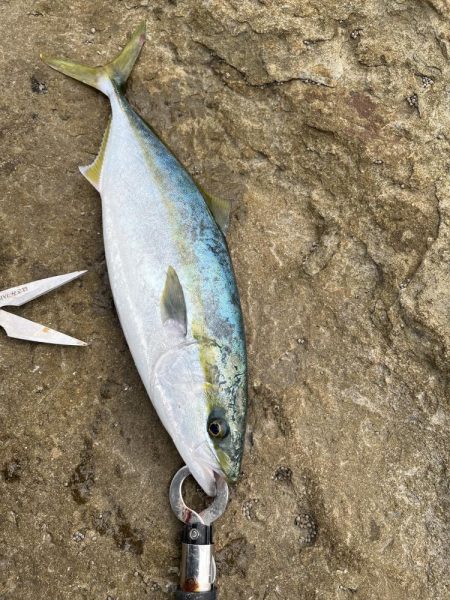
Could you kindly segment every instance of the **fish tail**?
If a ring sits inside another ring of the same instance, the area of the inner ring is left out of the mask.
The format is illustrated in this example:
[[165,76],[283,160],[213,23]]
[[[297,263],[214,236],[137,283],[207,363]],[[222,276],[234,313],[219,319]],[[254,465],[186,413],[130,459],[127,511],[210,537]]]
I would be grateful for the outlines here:
[[143,21],[133,34],[130,40],[116,58],[111,62],[103,66],[91,67],[62,59],[50,57],[41,53],[41,59],[52,68],[68,76],[80,81],[101,91],[107,95],[111,94],[111,83],[114,83],[119,88],[124,85],[138,57],[145,40],[146,25]]

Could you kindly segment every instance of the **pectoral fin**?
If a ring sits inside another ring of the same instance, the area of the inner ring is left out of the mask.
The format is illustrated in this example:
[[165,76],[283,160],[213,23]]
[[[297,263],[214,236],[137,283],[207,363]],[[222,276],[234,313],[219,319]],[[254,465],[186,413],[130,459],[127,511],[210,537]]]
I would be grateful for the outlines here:
[[183,290],[177,274],[173,267],[169,266],[167,273],[165,285],[161,299],[161,317],[164,325],[175,325],[182,333],[185,336],[187,332],[187,316],[185,300]]
[[103,137],[99,152],[96,158],[90,165],[78,167],[83,176],[95,187],[97,191],[100,191],[100,178],[103,165],[106,148],[110,130],[111,122],[110,120],[105,131]]

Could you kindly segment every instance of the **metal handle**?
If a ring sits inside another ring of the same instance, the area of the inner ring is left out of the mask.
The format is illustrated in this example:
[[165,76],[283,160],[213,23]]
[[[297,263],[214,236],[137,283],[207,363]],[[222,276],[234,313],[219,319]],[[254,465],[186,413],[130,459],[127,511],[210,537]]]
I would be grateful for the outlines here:
[[216,576],[216,567],[214,557],[213,533],[212,527],[201,523],[189,523],[184,526],[183,532],[181,565],[179,590],[188,593],[202,593],[209,592],[214,589],[214,584]]

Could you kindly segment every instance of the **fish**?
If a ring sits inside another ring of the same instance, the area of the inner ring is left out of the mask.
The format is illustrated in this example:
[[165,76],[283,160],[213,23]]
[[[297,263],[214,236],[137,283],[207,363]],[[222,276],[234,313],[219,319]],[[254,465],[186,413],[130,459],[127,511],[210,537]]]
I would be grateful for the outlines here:
[[106,65],[93,67],[41,54],[42,60],[52,68],[100,91],[109,98],[111,114],[96,160],[79,170],[101,195],[104,246],[111,289],[122,329],[139,374],[159,417],[192,475],[207,495],[215,496],[218,476],[233,484],[239,477],[244,446],[247,408],[247,360],[244,324],[238,289],[225,235],[230,213],[230,202],[207,194],[196,182],[156,133],[132,107],[124,94],[125,84],[145,42],[146,31],[145,22],[140,24],[118,56]]

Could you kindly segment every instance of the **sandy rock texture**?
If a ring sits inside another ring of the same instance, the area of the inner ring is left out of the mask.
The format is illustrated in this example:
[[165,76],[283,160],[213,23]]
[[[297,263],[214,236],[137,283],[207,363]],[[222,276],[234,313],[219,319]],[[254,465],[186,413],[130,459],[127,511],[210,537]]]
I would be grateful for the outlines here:
[[149,0],[71,0],[0,1],[1,94],[0,99],[0,288],[87,267],[87,276],[19,310],[20,314],[89,341],[88,349],[31,345],[0,336],[0,600],[166,600],[177,582],[180,528],[168,505],[168,485],[181,461],[146,397],[126,346],[113,307],[105,268],[99,197],[76,169],[95,156],[108,118],[108,102],[99,93],[48,69],[38,60],[41,49],[96,65],[113,57],[140,20],[147,20],[148,40],[128,86],[130,100],[210,193],[233,199],[234,211],[229,239],[246,319],[251,376],[248,438],[242,478],[216,531],[221,600],[443,600],[450,597],[448,554],[448,436],[450,201],[450,4],[444,0]]

